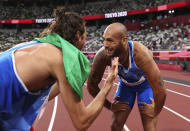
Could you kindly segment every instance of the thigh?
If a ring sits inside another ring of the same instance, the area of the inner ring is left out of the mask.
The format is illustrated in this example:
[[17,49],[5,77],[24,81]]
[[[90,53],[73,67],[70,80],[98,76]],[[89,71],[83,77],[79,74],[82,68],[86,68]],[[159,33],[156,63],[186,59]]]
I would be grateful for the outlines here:
[[151,100],[150,99],[150,98],[154,99],[153,94],[153,93],[152,89],[148,83],[147,84],[140,87],[137,93],[137,96],[138,106],[142,106],[142,105],[138,103],[140,102],[144,102],[148,104],[152,104]]
[[11,127],[10,126],[5,120],[1,119],[1,113],[0,116],[0,131],[4,131],[11,130]]
[[123,83],[120,81],[118,88],[115,94],[114,100],[112,104],[112,108],[115,110],[112,110],[113,112],[112,120],[111,131],[121,131],[123,128],[124,123],[125,125],[126,120],[128,117],[134,104],[135,99],[136,95],[135,93],[131,91],[129,87],[125,86],[124,83]]
[[131,109],[132,109],[133,106],[135,101],[136,96],[136,92],[135,92],[131,89],[134,87],[130,87],[126,86],[120,79],[119,85],[117,89],[115,94],[114,99],[117,99],[117,101],[124,102],[128,102]]
[[147,110],[148,111],[143,111],[145,113],[142,113],[142,109],[141,107],[143,107],[143,105],[139,104],[139,102],[143,102],[149,104],[148,106],[151,106],[152,103],[150,99],[151,97],[153,100],[154,96],[153,98],[153,93],[152,89],[148,83],[147,85],[142,86],[144,87],[139,87],[141,88],[138,93],[137,97],[138,103],[140,113],[142,122],[144,129],[144,130],[149,131],[156,131],[157,119],[157,117],[148,117],[148,115],[146,113],[150,111],[151,113],[151,110],[154,110],[154,108],[143,108],[143,110]]

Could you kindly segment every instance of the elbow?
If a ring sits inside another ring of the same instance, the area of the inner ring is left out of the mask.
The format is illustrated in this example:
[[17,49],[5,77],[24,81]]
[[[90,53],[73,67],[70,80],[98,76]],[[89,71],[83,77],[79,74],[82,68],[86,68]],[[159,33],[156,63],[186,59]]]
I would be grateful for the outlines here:
[[88,92],[92,95],[90,96],[96,97],[96,95],[97,95],[99,91],[98,88],[95,87],[90,84],[88,84],[87,86]]
[[87,119],[87,121],[83,119],[81,119],[79,118],[74,124],[75,128],[79,131],[86,131],[89,127],[91,124]]
[[165,98],[167,95],[166,90],[164,93]]
[[162,93],[162,97],[164,102],[165,102],[167,94],[165,89]]
[[166,98],[167,94],[165,87],[164,90],[162,94],[163,94],[164,98]]
[[166,99],[167,95],[166,90],[163,95],[164,97],[164,102]]
[[55,96],[51,96],[53,95],[51,93],[48,98],[48,101],[52,101],[50,100],[54,99]]
[[89,126],[84,125],[84,124],[79,125],[78,123],[77,126],[74,127],[79,131],[86,131],[87,130]]
[[165,93],[163,93],[162,96],[161,100],[163,101],[163,106],[165,103],[167,94]]
[[165,89],[160,95],[160,99],[163,103],[164,105],[166,100],[167,94]]

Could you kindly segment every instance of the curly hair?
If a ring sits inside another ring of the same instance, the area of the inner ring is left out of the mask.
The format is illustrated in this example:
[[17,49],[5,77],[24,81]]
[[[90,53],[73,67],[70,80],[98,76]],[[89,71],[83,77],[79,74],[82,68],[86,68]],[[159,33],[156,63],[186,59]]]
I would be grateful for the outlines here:
[[58,7],[58,8],[54,10],[53,16],[55,17],[55,21],[50,22],[48,26],[43,31],[40,35],[40,37],[43,37],[51,33],[56,33],[60,35],[63,38],[71,43],[71,44],[76,45],[78,42],[77,32],[79,32],[81,36],[84,34],[85,30],[85,20],[80,17],[77,13],[71,12],[65,12],[65,8],[63,7]]

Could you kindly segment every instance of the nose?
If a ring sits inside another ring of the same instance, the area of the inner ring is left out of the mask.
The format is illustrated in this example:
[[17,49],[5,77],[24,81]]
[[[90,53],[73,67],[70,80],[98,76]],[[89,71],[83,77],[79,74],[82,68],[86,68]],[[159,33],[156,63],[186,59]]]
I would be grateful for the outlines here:
[[108,50],[109,46],[108,42],[104,42],[104,46],[106,50],[107,48]]
[[109,46],[110,44],[108,41],[104,40],[104,46]]
[[104,45],[104,47],[107,51],[109,48],[109,47]]

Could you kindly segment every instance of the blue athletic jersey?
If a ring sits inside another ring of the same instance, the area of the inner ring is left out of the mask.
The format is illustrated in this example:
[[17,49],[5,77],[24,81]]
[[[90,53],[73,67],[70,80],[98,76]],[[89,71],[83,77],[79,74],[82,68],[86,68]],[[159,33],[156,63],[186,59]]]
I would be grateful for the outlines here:
[[41,42],[33,42],[35,43],[31,43],[23,45],[19,45],[12,48],[0,54],[0,107],[0,130],[3,131],[29,131],[29,130],[37,115],[42,105],[47,99],[51,88],[50,88],[53,83],[47,87],[35,93],[30,93],[19,76],[16,69],[14,55],[14,51],[21,48],[36,44],[38,44]]
[[136,66],[133,55],[133,42],[129,41],[128,43],[129,47],[129,66],[127,70],[123,65],[119,64],[118,67],[118,74],[120,78],[126,85],[131,86],[135,86],[140,84],[145,81],[145,79],[146,77],[144,72]]
[[[153,94],[152,89],[147,81],[145,73],[140,69],[139,69],[135,63],[133,55],[133,49],[134,47],[133,42],[129,41],[128,43],[129,47],[129,66],[127,70],[123,65],[119,64],[118,67],[118,74],[120,79],[119,80],[119,85],[117,89],[114,97],[119,96],[118,102],[119,101],[125,101],[129,102],[129,106],[132,108],[134,104],[137,95],[137,99],[138,103],[140,102],[144,102],[150,104],[151,104],[150,98],[153,98]],[[139,103],[138,106],[141,106]]]

